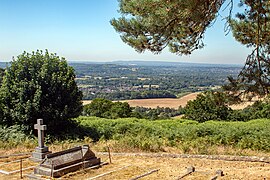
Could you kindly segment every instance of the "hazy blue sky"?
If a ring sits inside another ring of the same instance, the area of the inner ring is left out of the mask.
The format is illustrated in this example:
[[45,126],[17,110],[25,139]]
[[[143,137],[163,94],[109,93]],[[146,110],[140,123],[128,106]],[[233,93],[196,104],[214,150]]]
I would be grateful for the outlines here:
[[170,61],[189,62],[239,64],[243,63],[249,50],[234,40],[231,34],[225,37],[224,28],[224,21],[218,20],[212,28],[208,29],[205,38],[206,47],[193,53],[191,56],[179,56],[172,54],[166,50],[159,55],[154,55],[149,52],[140,54],[127,45],[122,42],[119,35],[112,27],[109,22],[109,20],[120,15],[117,13],[118,5],[118,0],[0,0],[0,60],[10,61],[12,57],[20,54],[24,51],[30,52],[39,49],[47,49],[51,52],[57,53],[60,56],[64,57],[68,60],[110,61],[119,60],[149,60]]

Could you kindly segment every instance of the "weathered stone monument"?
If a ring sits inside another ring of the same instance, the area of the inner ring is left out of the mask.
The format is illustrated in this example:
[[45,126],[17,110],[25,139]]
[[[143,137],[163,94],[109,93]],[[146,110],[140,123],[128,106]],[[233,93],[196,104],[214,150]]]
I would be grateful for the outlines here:
[[37,161],[41,161],[40,165],[34,168],[34,174],[26,175],[31,179],[36,179],[37,175],[54,177],[58,177],[62,176],[67,173],[76,171],[80,169],[87,168],[101,163],[100,158],[97,158],[94,153],[90,149],[88,145],[80,146],[66,150],[54,153],[48,150],[48,147],[44,145],[44,132],[47,128],[47,126],[43,124],[43,119],[38,119],[36,125],[35,123],[34,128],[38,130],[38,146],[32,154],[32,160]]
[[34,129],[37,129],[38,131],[38,147],[36,147],[34,152],[32,154],[32,158],[31,158],[32,160],[37,162],[41,161],[46,158],[45,157],[46,155],[51,153],[51,151],[49,151],[47,146],[44,145],[44,131],[47,130],[47,126],[43,124],[43,119],[37,119],[37,124],[34,125]]
[[97,158],[93,152],[90,149],[88,145],[83,145],[66,150],[46,155],[46,159],[38,166],[34,169],[34,174],[39,175],[54,177],[58,177],[62,176],[67,173],[76,171],[80,169],[88,168],[88,167],[100,164],[100,158]]

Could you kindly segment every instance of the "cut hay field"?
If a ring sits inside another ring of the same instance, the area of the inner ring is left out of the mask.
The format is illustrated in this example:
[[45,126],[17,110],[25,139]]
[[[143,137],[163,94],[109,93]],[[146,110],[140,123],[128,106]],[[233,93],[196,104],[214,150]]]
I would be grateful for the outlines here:
[[[185,107],[188,101],[196,99],[197,95],[202,92],[194,92],[196,93],[191,93],[184,96],[180,98],[165,98],[147,99],[142,99],[124,100],[120,102],[128,102],[131,107],[135,107],[137,106],[149,108],[155,108],[159,106],[160,107],[166,107],[178,109],[179,106]],[[253,101],[249,102],[245,102],[238,104],[229,106],[231,107],[231,108],[236,110],[238,109],[242,109],[248,106],[249,105],[251,105],[255,102]],[[91,100],[84,100],[82,105],[86,105],[91,103]]]
[[[162,107],[166,107],[173,108],[177,109],[180,106],[184,107],[187,103],[189,100],[193,100],[196,99],[196,98],[199,93],[197,91],[196,93],[192,93],[184,96],[180,98],[165,98],[147,99],[141,99],[125,100],[120,102],[128,102],[131,107],[135,107],[137,106],[151,108],[156,108],[157,106]],[[83,106],[84,105],[91,103],[91,100],[84,100],[83,102]]]

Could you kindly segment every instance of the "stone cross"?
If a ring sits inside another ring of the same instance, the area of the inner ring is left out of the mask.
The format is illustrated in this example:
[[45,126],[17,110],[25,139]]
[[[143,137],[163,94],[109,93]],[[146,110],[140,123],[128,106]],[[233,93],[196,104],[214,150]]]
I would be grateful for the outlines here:
[[37,124],[34,125],[34,129],[37,129],[38,131],[38,145],[40,148],[44,148],[44,131],[47,130],[47,126],[45,125],[43,125],[43,119],[37,119]]
[[47,126],[43,124],[43,119],[37,119],[37,124],[34,125],[34,129],[37,129],[38,131],[38,147],[36,147],[34,152],[32,154],[32,158],[30,158],[34,161],[39,162],[37,161],[42,161],[46,156],[46,155],[51,153],[51,151],[49,151],[47,146],[44,145],[44,131],[47,130]]

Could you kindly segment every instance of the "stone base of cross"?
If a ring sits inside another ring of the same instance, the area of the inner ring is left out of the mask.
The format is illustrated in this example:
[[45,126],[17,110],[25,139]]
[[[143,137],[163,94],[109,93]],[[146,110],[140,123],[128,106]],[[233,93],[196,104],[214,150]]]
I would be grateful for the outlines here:
[[45,159],[46,155],[51,153],[51,151],[49,151],[47,146],[44,145],[44,132],[47,128],[47,126],[45,125],[43,125],[43,119],[37,119],[37,124],[34,125],[34,129],[37,129],[38,131],[38,147],[36,147],[34,152],[32,154],[31,160],[37,162],[41,161]]

